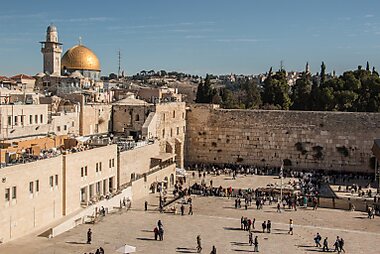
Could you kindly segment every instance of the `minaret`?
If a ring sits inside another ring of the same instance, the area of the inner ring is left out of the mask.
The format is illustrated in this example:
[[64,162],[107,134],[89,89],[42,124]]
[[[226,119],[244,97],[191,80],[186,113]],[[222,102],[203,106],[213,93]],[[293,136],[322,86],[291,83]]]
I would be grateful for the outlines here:
[[57,28],[53,25],[51,25],[47,27],[46,41],[42,42],[40,42],[42,46],[41,51],[43,55],[43,72],[55,76],[60,76],[61,72],[61,60],[62,48],[61,46],[62,44],[58,42],[58,35]]

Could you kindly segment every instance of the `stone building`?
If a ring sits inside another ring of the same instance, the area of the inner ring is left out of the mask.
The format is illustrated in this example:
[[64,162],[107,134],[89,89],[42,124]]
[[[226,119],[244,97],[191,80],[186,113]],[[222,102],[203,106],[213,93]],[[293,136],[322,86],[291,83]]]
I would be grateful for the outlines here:
[[[175,164],[170,156],[164,159],[160,152],[158,143],[152,143],[130,150],[118,152],[117,145],[110,145],[86,149],[82,151],[73,152],[67,151],[54,157],[1,168],[0,197],[0,239],[0,244],[34,232],[38,234],[45,232],[55,235],[53,228],[58,226],[60,221],[65,223],[64,216],[70,223],[67,229],[85,221],[86,216],[93,216],[100,202],[109,209],[113,209],[115,203],[111,198],[126,188],[130,189],[133,195],[128,198],[141,198],[147,195],[157,183],[174,184],[175,178]],[[106,196],[111,197],[108,207]],[[158,158],[160,163],[151,163]],[[116,204],[119,205],[119,201],[116,196]]]
[[113,130],[116,134],[128,136],[131,136],[136,139],[155,139],[159,140],[161,152],[166,153],[176,154],[176,160],[178,167],[183,167],[184,161],[183,155],[186,124],[186,110],[184,102],[171,102],[154,104],[150,104],[132,97],[129,97],[113,104]]
[[40,104],[20,104],[12,105],[9,104],[5,105],[0,105],[0,134],[2,140],[14,140],[27,139],[31,137],[45,136],[49,133],[50,129],[50,125],[48,122],[48,105]]

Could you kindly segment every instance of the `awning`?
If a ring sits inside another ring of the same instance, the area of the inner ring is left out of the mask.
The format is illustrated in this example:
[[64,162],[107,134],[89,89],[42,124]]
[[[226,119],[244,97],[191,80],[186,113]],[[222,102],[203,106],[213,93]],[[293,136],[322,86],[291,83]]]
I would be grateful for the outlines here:
[[81,136],[76,138],[75,138],[78,142],[82,142],[83,143],[87,142],[90,138],[91,137],[85,137]]
[[176,168],[176,172],[177,176],[186,176],[187,174],[186,170],[181,168]]

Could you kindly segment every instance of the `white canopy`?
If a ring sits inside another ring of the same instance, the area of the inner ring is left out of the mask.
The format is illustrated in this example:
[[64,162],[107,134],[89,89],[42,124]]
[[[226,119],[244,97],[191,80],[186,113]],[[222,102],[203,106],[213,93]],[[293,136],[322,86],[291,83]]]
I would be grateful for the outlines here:
[[90,138],[91,137],[87,137],[79,136],[81,137],[76,137],[76,139],[78,142],[82,142],[83,143],[89,140]]
[[177,176],[186,176],[187,174],[186,170],[182,168],[176,168],[176,172]]
[[127,254],[131,253],[136,252],[136,247],[125,244],[126,245],[124,245],[115,251],[117,252],[125,254]]

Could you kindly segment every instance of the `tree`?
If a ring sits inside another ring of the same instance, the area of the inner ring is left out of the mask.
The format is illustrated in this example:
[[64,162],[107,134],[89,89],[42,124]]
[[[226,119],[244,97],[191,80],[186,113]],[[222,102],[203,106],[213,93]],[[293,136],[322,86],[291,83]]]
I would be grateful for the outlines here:
[[293,102],[292,109],[299,110],[310,110],[312,107],[312,102],[311,98],[312,86],[311,77],[310,73],[304,72],[303,72],[300,78],[296,80],[296,84],[292,87],[292,100]]
[[200,84],[199,83],[198,88],[196,96],[196,102],[199,103],[211,103],[214,95],[216,95],[211,86],[210,77],[207,73],[205,81],[202,83],[201,81]]
[[323,84],[326,80],[326,67],[324,62],[322,62],[321,67],[321,74],[320,72],[321,84]]

